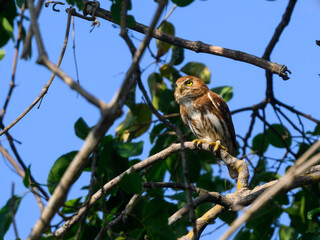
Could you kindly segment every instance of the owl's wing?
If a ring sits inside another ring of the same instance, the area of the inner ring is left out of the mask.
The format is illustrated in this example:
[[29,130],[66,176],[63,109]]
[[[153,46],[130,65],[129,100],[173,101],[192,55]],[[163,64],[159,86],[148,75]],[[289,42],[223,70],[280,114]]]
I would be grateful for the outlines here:
[[232,120],[230,111],[227,104],[226,103],[222,97],[215,93],[211,91],[208,91],[207,95],[212,105],[211,106],[214,112],[216,111],[220,113],[219,115],[225,123],[226,124],[228,129],[231,136],[232,141],[234,145],[235,148],[236,146],[236,139],[235,132]]

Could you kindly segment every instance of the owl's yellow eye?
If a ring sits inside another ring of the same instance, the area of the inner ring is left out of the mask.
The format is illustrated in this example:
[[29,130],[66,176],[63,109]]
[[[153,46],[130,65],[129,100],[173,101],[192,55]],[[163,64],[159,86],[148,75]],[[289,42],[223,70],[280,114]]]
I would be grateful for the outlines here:
[[194,83],[190,80],[188,80],[186,83],[186,85],[190,86]]

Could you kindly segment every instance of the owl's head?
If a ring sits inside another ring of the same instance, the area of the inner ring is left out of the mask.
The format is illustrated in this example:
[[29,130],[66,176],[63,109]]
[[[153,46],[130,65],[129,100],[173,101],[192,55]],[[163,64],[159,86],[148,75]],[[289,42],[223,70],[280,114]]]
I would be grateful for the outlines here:
[[201,96],[207,92],[208,88],[206,84],[200,79],[196,77],[192,76],[186,76],[179,78],[176,82],[175,87],[175,91],[174,95],[177,102],[180,104],[186,105],[190,103],[196,98]]

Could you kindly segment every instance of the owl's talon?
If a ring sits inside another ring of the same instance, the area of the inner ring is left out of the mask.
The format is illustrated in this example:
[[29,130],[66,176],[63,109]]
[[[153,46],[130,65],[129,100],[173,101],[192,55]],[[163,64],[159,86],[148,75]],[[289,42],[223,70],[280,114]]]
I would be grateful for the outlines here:
[[221,144],[220,140],[218,140],[215,142],[210,142],[206,140],[196,139],[192,141],[193,143],[196,147],[200,147],[202,143],[208,143],[211,148],[212,148],[214,152],[216,152],[220,149],[222,149],[228,152],[228,148],[227,148],[222,145]]
[[195,139],[192,141],[195,146],[198,147],[202,145],[200,144],[206,143],[206,141],[199,139]]
[[217,152],[220,148],[228,152],[228,148],[227,148],[222,145],[221,144],[220,140],[218,140],[215,142],[210,143],[210,146],[214,146],[214,151]]

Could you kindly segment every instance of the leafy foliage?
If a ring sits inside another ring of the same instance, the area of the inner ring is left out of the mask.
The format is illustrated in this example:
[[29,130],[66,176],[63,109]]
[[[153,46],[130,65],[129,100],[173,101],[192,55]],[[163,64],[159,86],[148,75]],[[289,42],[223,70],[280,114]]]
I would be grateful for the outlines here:
[[[185,191],[179,189],[155,188],[143,188],[145,182],[168,182],[185,183],[180,153],[175,153],[140,172],[133,171],[123,174],[131,166],[141,161],[138,157],[149,150],[149,157],[179,141],[177,135],[163,123],[153,117],[149,107],[143,102],[137,102],[135,87],[132,87],[126,104],[129,108],[124,119],[116,129],[116,134],[104,136],[94,152],[89,156],[88,163],[84,171],[94,171],[92,186],[82,186],[83,191],[92,188],[94,192],[100,190],[102,185],[120,177],[120,184],[107,193],[95,204],[89,208],[79,235],[79,239],[94,239],[107,222],[113,222],[120,216],[134,195],[139,195],[138,199],[124,218],[112,227],[112,232],[107,230],[106,239],[176,239],[187,233],[190,223],[184,218],[173,226],[168,226],[168,218],[188,203]],[[317,183],[294,191],[289,196],[283,195],[275,197],[255,214],[239,231],[233,239],[272,239],[276,234],[280,240],[295,239],[319,239],[320,229],[319,221],[320,189]],[[304,153],[320,135],[320,124],[316,125],[313,131],[306,131],[304,138],[295,138],[294,128],[279,122],[271,124],[264,124],[264,129],[249,134],[246,144],[251,146],[242,145],[241,147],[251,149],[250,155],[255,156],[251,169],[250,188],[281,178],[278,171],[282,170]],[[193,140],[194,136],[184,126],[179,115],[179,107],[174,98],[174,87],[177,79],[186,74],[198,77],[208,84],[211,80],[211,72],[205,63],[196,62],[189,58],[186,63],[184,49],[156,39],[156,58],[157,68],[147,76],[141,75],[146,78],[153,106],[166,117],[169,122],[180,128],[186,141]],[[218,161],[210,153],[186,151],[187,169],[190,182],[199,188],[224,194],[234,189],[235,183],[227,178],[227,174],[221,174],[221,168]],[[5,46],[9,40],[15,41],[13,33],[18,9],[26,2],[9,0],[7,5],[1,6],[0,17],[0,47]],[[66,170],[78,152],[72,151],[59,157],[55,162],[48,175],[47,184],[48,191],[52,194]],[[10,199],[0,211],[0,239],[3,239],[11,223],[11,211],[16,212],[23,197],[13,196],[13,207]],[[66,200],[60,210],[64,214],[74,214],[88,201],[88,196],[80,196],[73,199]],[[92,128],[87,124],[83,118],[79,118],[74,125],[75,135],[84,141]],[[121,23],[122,0],[111,0],[111,14],[116,23]],[[219,86],[210,89],[228,101],[232,99],[234,94],[232,86]],[[270,149],[294,151],[295,158],[284,156],[271,162],[267,154]],[[174,36],[176,29],[173,23],[164,20],[158,30]],[[220,220],[230,225],[237,216],[237,213],[227,211],[219,216]],[[214,205],[207,202],[195,208],[196,217],[201,217]],[[77,232],[80,224],[75,224],[66,234],[65,239],[73,239]],[[30,184],[31,164],[25,171],[23,183],[27,188]],[[171,0],[180,7],[185,7],[191,4],[194,0]],[[79,10],[84,6],[82,0],[67,0],[67,4],[76,5]],[[128,14],[127,19],[128,28],[137,26],[134,16]],[[282,215],[288,216],[290,224],[286,225],[279,220]],[[5,57],[5,51],[0,48],[0,61]],[[133,9],[132,1],[129,1],[128,11]],[[259,108],[251,114],[259,114]],[[51,239],[50,234],[42,239]],[[147,143],[145,136],[149,137],[150,143]],[[199,196],[195,192],[193,197]]]

